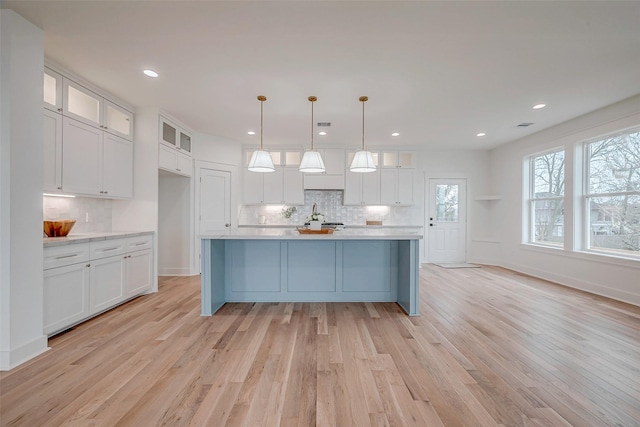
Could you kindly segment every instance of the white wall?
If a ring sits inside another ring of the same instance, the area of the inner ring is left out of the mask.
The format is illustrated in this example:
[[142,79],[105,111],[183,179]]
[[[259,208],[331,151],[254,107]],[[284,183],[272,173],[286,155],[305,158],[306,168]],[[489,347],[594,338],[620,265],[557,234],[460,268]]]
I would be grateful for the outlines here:
[[484,204],[474,201],[477,197],[487,193],[488,160],[489,160],[488,152],[476,150],[430,150],[426,149],[420,151],[417,159],[418,171],[418,179],[416,189],[416,207],[419,211],[425,231],[424,238],[421,243],[421,262],[426,262],[428,258],[428,247],[429,231],[426,201],[428,196],[427,192],[428,178],[465,178],[467,182],[467,261],[472,262],[478,262],[483,259],[484,244],[477,241],[478,236],[483,236],[488,216]]
[[0,133],[0,301],[0,369],[7,370],[47,350],[47,339],[43,332],[43,279],[42,270],[43,260],[42,229],[43,147],[42,107],[43,97],[42,72],[44,64],[42,31],[10,10],[0,10],[1,51],[0,78],[0,116],[1,120]]
[[[573,154],[580,146],[582,141],[625,128],[640,125],[640,95],[626,100],[493,150],[490,154],[490,186],[494,193],[503,196],[500,201],[492,202],[494,215],[493,234],[500,243],[492,245],[498,248],[485,257],[491,263],[601,295],[640,305],[640,260],[628,260],[582,252],[570,248],[563,250],[536,247],[522,243],[523,193],[523,161],[529,155],[555,147],[564,147],[567,163],[565,187],[568,200],[573,199],[573,171],[570,167]],[[570,202],[565,208],[566,216],[572,216],[573,208]],[[566,240],[570,247],[572,239],[570,234]],[[573,233],[570,228],[566,233]]]

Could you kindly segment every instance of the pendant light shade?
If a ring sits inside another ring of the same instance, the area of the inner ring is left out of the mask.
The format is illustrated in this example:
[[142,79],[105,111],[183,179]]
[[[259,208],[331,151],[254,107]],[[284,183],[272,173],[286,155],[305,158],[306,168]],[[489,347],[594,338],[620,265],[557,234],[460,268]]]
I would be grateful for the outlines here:
[[319,152],[315,151],[313,141],[314,135],[314,131],[313,124],[314,126],[313,111],[313,103],[318,99],[314,96],[310,96],[308,99],[311,103],[311,149],[305,152],[301,161],[299,168],[300,171],[306,173],[320,173],[325,172],[325,167],[321,156]]
[[368,100],[368,96],[361,96],[359,100],[362,104],[363,111],[362,120],[362,149],[356,152],[350,167],[350,172],[356,172],[360,173],[373,172],[377,169],[371,152],[370,152],[365,149],[364,124],[365,126],[364,115],[364,103]]
[[259,150],[254,151],[249,162],[248,170],[254,172],[274,172],[275,170],[269,151],[263,150],[263,103],[267,98],[264,96],[258,96],[257,98],[260,102],[260,146]]

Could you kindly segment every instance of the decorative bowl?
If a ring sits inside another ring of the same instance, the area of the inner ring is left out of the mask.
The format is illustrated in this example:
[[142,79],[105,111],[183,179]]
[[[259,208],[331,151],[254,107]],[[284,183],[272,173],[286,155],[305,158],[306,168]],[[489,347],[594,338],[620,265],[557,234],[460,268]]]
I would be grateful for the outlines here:
[[47,221],[43,221],[44,233],[49,237],[60,237],[67,236],[75,224],[77,220],[69,220]]
[[314,230],[305,228],[301,228],[297,227],[297,231],[301,234],[333,234],[334,230],[334,228],[326,228],[318,230]]

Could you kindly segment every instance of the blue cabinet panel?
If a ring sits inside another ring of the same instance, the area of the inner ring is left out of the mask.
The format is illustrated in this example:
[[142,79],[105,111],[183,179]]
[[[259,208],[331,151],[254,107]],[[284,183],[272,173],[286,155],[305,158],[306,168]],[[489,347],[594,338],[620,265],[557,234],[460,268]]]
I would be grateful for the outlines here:
[[391,274],[392,265],[391,252],[391,241],[344,241],[343,246],[343,292],[389,292],[395,284],[395,279]]
[[230,247],[227,266],[229,273],[232,292],[280,292],[281,286],[281,243],[277,241],[255,240],[228,241]]
[[328,242],[301,241],[299,242],[288,242],[287,257],[287,290],[291,292],[336,292],[336,242]]

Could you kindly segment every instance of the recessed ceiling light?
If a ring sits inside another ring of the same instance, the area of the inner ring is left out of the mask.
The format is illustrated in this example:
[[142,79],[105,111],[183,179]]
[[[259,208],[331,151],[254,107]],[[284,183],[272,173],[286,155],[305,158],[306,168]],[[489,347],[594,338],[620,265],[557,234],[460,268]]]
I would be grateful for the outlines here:
[[538,104],[534,106],[533,105],[533,109],[540,109],[546,107],[546,104]]
[[150,77],[155,78],[159,76],[158,73],[153,70],[149,69],[147,69],[143,70],[143,72],[146,76]]
[[320,131],[322,132],[318,132],[318,135],[324,136],[328,134],[324,131]]
[[248,131],[247,134],[250,135],[255,135],[255,132],[253,131]]
[[486,135],[486,133],[482,132],[481,132],[476,135],[479,137],[487,136]]
[[392,133],[391,135],[395,137],[401,135],[397,132]]

